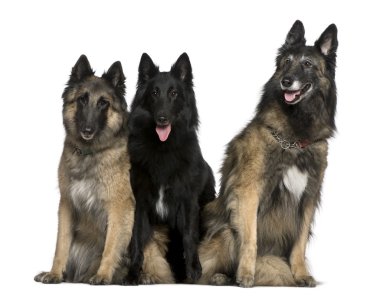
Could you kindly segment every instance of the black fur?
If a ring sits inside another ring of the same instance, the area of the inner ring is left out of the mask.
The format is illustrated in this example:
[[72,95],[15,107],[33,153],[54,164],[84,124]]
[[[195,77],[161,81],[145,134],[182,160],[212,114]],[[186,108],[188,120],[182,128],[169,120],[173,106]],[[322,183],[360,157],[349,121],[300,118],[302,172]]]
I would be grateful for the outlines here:
[[[208,202],[215,198],[214,179],[211,169],[202,156],[197,137],[198,116],[192,81],[192,71],[190,62],[186,52],[180,56],[169,72],[161,72],[148,55],[144,53],[141,57],[136,95],[132,103],[129,125],[129,149],[131,164],[131,183],[136,201],[135,223],[130,247],[131,265],[129,276],[129,282],[137,282],[143,261],[143,248],[151,238],[153,225],[164,224],[169,226],[171,235],[169,247],[168,258],[176,277],[177,281],[184,281],[185,276],[189,281],[196,281],[201,275],[201,267],[198,256],[199,228],[199,210]],[[167,215],[159,215],[156,209],[160,188],[163,197],[163,201],[167,211]],[[167,140],[160,140],[156,129],[168,127],[172,127]]]

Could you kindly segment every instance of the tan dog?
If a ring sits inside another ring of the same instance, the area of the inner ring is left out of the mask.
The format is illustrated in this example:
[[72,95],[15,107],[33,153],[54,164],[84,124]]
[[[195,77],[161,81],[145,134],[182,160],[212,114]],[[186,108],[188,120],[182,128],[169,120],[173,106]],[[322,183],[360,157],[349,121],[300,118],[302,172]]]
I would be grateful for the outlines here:
[[306,265],[305,252],[315,211],[320,201],[320,194],[324,173],[327,166],[328,139],[332,136],[335,129],[334,117],[336,108],[335,67],[336,52],[338,44],[336,26],[332,24],[322,34],[313,46],[305,46],[304,27],[300,21],[296,21],[287,36],[285,44],[280,48],[276,66],[276,71],[266,85],[254,119],[229,143],[222,169],[220,198],[208,204],[203,218],[207,221],[207,235],[200,248],[200,259],[203,270],[201,282],[220,285],[229,283],[231,279],[243,287],[250,287],[254,285],[315,286],[316,282],[310,274]]
[[[125,79],[120,62],[115,62],[102,77],[95,76],[86,57],[82,55],[73,68],[68,84],[63,94],[63,120],[66,132],[66,137],[59,168],[59,184],[61,196],[59,207],[59,223],[56,250],[51,272],[43,272],[36,276],[35,280],[43,283],[76,282],[84,282],[94,284],[122,283],[127,271],[127,249],[130,241],[134,219],[135,203],[130,185],[129,174],[130,166],[127,148],[127,133],[126,129],[127,107],[124,97],[125,91]],[[148,250],[148,261],[152,259],[159,261],[165,251],[159,249],[159,242],[152,242]],[[168,283],[172,281],[169,265],[162,273]],[[164,233],[156,233],[156,238],[165,242]],[[148,266],[146,274],[155,267]]]

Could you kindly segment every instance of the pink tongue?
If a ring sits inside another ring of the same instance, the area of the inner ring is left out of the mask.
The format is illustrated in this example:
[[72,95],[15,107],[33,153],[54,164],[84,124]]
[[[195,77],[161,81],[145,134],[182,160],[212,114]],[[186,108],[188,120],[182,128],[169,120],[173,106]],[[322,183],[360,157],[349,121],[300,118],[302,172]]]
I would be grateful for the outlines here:
[[297,98],[295,97],[301,93],[300,89],[299,91],[291,92],[285,92],[284,95],[285,99],[287,102],[291,102],[295,100],[293,99]]
[[166,141],[171,131],[171,124],[164,126],[156,126],[156,131],[159,137],[160,141],[164,142],[165,141]]

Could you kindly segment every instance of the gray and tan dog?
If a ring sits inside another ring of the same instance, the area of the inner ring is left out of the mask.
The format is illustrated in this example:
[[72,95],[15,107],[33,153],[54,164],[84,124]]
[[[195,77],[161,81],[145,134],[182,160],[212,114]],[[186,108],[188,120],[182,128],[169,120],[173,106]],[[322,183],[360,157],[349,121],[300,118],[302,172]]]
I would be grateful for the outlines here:
[[200,247],[200,260],[204,271],[200,282],[221,285],[226,284],[233,280],[242,287],[251,287],[255,285],[294,286],[315,286],[316,282],[310,274],[306,265],[305,252],[315,211],[320,201],[320,193],[325,170],[327,166],[328,139],[332,136],[335,129],[334,117],[336,106],[335,67],[337,45],[337,27],[333,23],[322,34],[313,46],[305,46],[304,27],[300,21],[296,21],[288,34],[284,45],[280,48],[276,63],[276,71],[266,85],[254,119],[229,143],[222,169],[221,187],[219,198],[207,205],[204,217],[206,221],[207,235]]
[[[66,132],[64,147],[59,167],[59,185],[61,196],[59,206],[59,223],[55,256],[51,271],[38,274],[34,279],[41,283],[80,282],[95,284],[107,284],[114,283],[121,284],[127,272],[127,250],[131,237],[134,220],[135,202],[130,184],[129,174],[130,166],[127,148],[127,105],[124,97],[125,91],[125,79],[120,62],[116,62],[100,77],[95,76],[86,56],[82,55],[74,66],[68,83],[63,95],[63,121]],[[165,233],[156,231],[154,239],[147,248],[147,261],[157,258],[153,263],[159,263],[166,251],[161,246],[166,242]],[[164,271],[162,277],[168,282],[172,281],[170,269],[164,261]],[[146,278],[151,282],[155,280],[149,280],[149,269],[157,269],[147,262],[144,266]]]

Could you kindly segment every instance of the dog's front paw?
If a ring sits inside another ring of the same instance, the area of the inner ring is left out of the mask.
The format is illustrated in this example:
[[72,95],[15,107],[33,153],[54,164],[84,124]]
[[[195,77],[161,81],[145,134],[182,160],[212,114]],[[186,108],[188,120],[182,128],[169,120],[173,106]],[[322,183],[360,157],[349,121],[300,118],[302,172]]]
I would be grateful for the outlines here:
[[139,283],[144,285],[148,285],[155,284],[157,283],[156,278],[156,277],[148,273],[141,273],[140,278],[140,279]]
[[90,278],[89,283],[89,284],[94,285],[107,285],[111,283],[112,279],[110,277],[103,275],[96,274],[96,275]]
[[236,282],[240,287],[249,288],[254,286],[254,269],[252,269],[249,267],[244,266],[240,266],[237,273],[236,278]]
[[186,270],[186,274],[188,282],[194,283],[198,280],[199,280],[202,274],[202,268],[198,257],[196,257],[192,262],[190,266],[188,266]]
[[34,279],[36,282],[40,282],[46,284],[57,284],[62,282],[63,281],[63,277],[62,274],[53,273],[49,272],[41,272],[40,274],[36,275]]
[[236,281],[237,283],[240,287],[249,288],[254,286],[254,275],[250,274],[245,274],[247,275],[242,275],[238,277],[237,277]]
[[215,273],[211,278],[209,283],[212,285],[219,286],[221,286],[226,285],[230,283],[230,279],[227,275],[220,273]]
[[314,287],[318,284],[317,283],[313,277],[309,275],[305,275],[303,276],[294,276],[295,281],[297,285],[297,286],[304,287]]
[[122,285],[127,286],[136,286],[138,285],[140,281],[139,280],[139,275],[135,275],[133,274],[131,275],[127,275],[122,282]]

